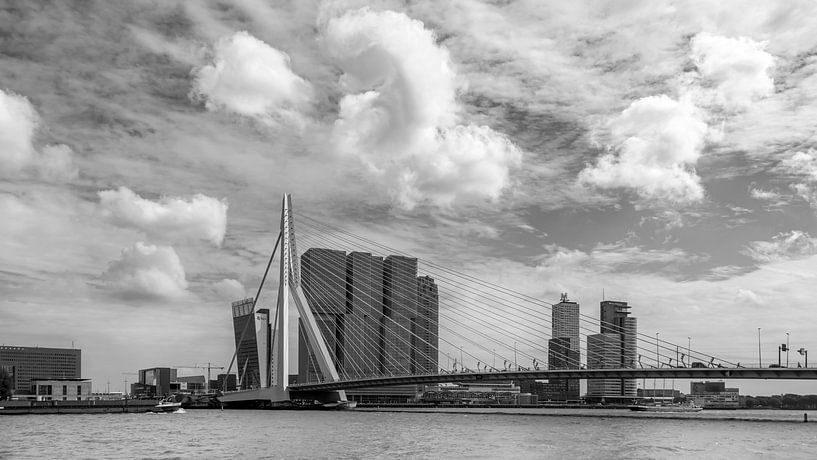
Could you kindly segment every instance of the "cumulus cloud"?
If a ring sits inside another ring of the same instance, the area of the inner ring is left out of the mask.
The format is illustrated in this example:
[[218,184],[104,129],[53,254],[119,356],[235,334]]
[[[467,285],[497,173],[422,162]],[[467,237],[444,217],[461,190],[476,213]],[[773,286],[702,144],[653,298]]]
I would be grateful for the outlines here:
[[411,19],[404,14],[389,11],[377,12],[361,9],[332,18],[326,24],[324,38],[329,51],[344,72],[339,82],[346,93],[339,102],[339,118],[335,123],[333,137],[340,151],[357,159],[386,183],[399,203],[409,209],[424,201],[446,206],[461,198],[481,198],[496,199],[509,183],[510,171],[521,163],[522,152],[505,136],[485,126],[458,124],[461,110],[456,96],[463,86],[456,74],[447,49],[437,44],[433,32],[425,28],[422,22]]
[[713,102],[730,110],[745,110],[757,99],[771,95],[774,90],[774,83],[769,74],[775,63],[774,57],[765,51],[765,43],[761,43],[745,37],[733,38],[718,36],[707,33],[700,33],[691,40],[691,55],[706,86],[714,90]]
[[750,243],[742,252],[756,261],[763,263],[767,263],[807,256],[817,254],[817,239],[813,238],[806,232],[796,230],[788,232],[782,232],[776,235],[769,241],[755,241]]
[[302,122],[301,112],[307,108],[312,96],[312,86],[293,72],[289,56],[243,31],[218,40],[214,46],[212,62],[193,71],[195,81],[190,96],[195,100],[201,100],[209,110],[223,110],[269,122]]
[[103,275],[103,279],[110,288],[123,298],[137,300],[168,300],[181,299],[189,296],[184,268],[174,249],[168,246],[157,246],[138,242],[133,247],[122,249],[121,258],[110,263],[108,269]]
[[49,145],[44,147],[40,153],[33,144],[33,139],[39,120],[38,114],[27,98],[0,90],[0,176],[11,177],[24,173],[31,173],[45,180],[52,181],[70,180],[76,177],[78,173],[72,162],[72,150],[66,145]]
[[589,166],[578,175],[581,183],[605,189],[633,188],[642,199],[684,204],[699,201],[704,197],[704,191],[694,167],[700,155],[706,139],[708,128],[700,111],[688,100],[677,101],[665,95],[642,98],[634,102],[608,125],[613,139],[612,151],[602,156],[595,165]]
[[198,194],[188,199],[177,197],[164,197],[157,201],[144,199],[126,187],[98,192],[102,212],[105,217],[117,225],[135,227],[152,236],[165,239],[202,239],[217,245],[221,244],[225,236],[228,204],[224,201]]
[[611,152],[604,155],[595,164],[584,169],[579,175],[579,183],[605,189],[633,188],[642,200],[666,204],[686,204],[702,201],[705,193],[694,167],[701,155],[706,142],[718,140],[719,129],[710,129],[708,124],[713,111],[723,109],[729,112],[745,110],[754,102],[773,93],[774,83],[769,74],[774,65],[774,57],[763,49],[765,45],[743,37],[734,39],[701,32],[691,40],[690,55],[699,70],[697,78],[683,84],[677,99],[665,95],[645,97],[634,102],[608,125],[612,139]]

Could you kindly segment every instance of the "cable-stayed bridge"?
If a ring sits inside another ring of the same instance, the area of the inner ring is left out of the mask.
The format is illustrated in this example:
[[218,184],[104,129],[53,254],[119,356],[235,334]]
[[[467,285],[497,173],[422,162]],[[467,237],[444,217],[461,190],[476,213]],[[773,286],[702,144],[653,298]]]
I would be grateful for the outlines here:
[[[705,379],[817,379],[817,368],[765,368],[737,363],[691,348],[690,344],[676,344],[638,331],[636,318],[627,302],[602,302],[600,318],[581,314],[578,305],[564,297],[556,305],[474,277],[324,223],[305,214],[294,212],[289,195],[283,199],[280,233],[265,274],[265,279],[275,256],[279,252],[278,294],[268,356],[259,356],[268,371],[255,388],[224,395],[223,401],[266,400],[276,403],[303,397],[325,401],[346,401],[345,390],[412,384],[416,385],[452,382],[528,381],[546,379],[578,391],[578,379],[588,379],[588,396],[635,397],[636,379],[700,378]],[[289,321],[290,300],[298,310],[299,359],[297,380],[289,381],[289,334],[297,327]]]

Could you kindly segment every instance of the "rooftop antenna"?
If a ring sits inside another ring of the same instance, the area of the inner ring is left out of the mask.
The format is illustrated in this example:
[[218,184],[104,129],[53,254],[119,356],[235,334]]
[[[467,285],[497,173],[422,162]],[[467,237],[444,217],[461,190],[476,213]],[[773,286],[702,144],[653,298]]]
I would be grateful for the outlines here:
[[605,294],[604,289],[603,287],[602,299],[603,301],[607,300],[605,298]]

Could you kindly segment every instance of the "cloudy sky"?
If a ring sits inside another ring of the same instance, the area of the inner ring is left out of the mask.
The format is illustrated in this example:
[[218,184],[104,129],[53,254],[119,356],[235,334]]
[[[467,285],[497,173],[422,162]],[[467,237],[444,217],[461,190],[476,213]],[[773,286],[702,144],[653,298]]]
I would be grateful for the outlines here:
[[[762,326],[764,362],[774,362],[778,345],[790,332],[791,346],[817,349],[814,300],[817,259],[817,34],[813,34],[814,2],[501,1],[200,1],[24,1],[0,10],[0,343],[83,348],[83,375],[117,390],[136,369],[160,365],[227,364],[233,352],[229,301],[254,294],[277,233],[281,193],[290,192],[300,213],[551,302],[567,291],[587,315],[596,315],[601,297],[630,301],[641,331],[684,344],[744,364],[757,361],[757,328]],[[814,392],[812,384],[740,382],[748,393]]]

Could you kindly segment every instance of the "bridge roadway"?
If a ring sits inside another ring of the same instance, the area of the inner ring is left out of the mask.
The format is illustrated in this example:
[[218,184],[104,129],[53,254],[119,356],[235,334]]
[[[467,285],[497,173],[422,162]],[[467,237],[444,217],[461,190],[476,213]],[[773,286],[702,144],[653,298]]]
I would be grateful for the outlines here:
[[401,376],[379,377],[351,380],[342,380],[331,382],[294,384],[289,386],[290,391],[323,391],[411,384],[426,384],[535,379],[591,379],[614,378],[655,379],[761,379],[817,380],[817,368],[724,368],[655,368],[633,369],[590,369],[501,371],[497,372],[471,372]]

